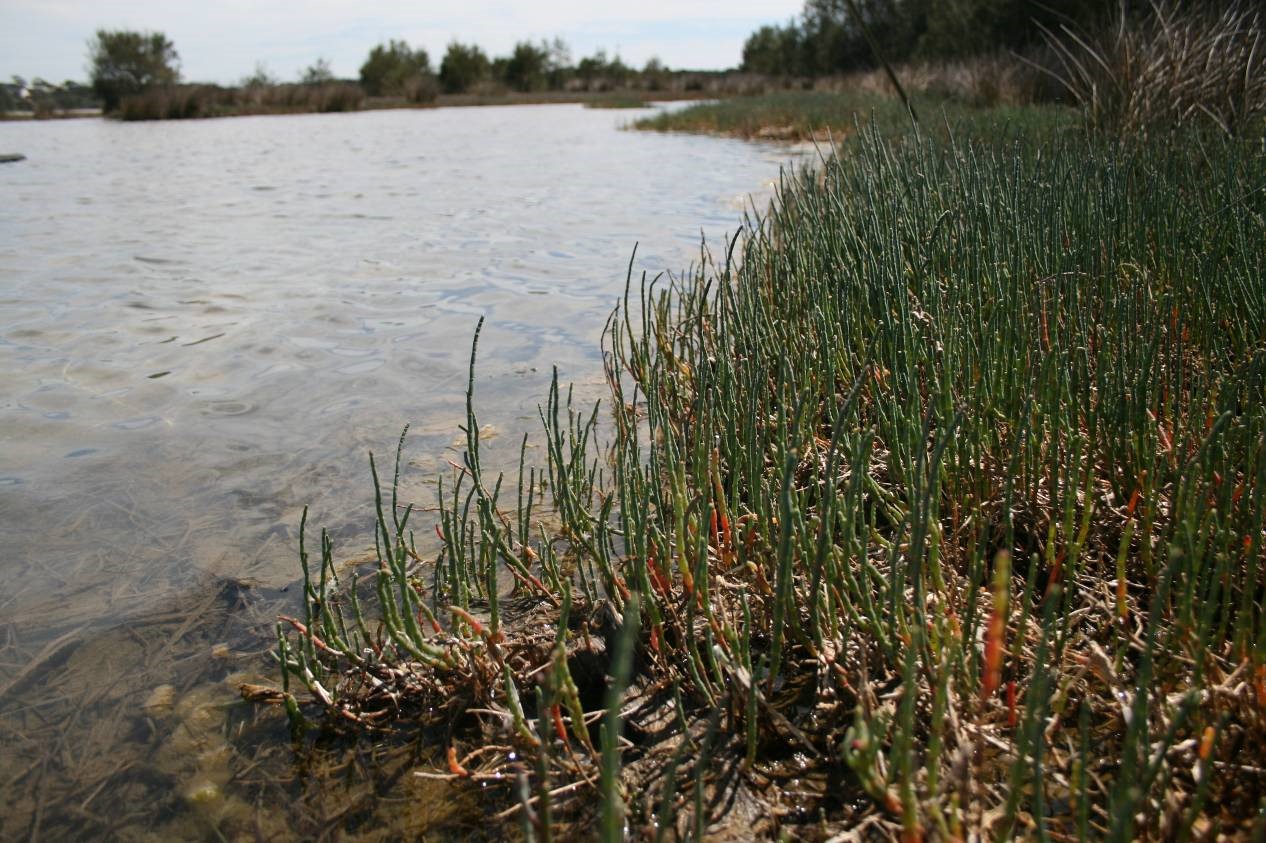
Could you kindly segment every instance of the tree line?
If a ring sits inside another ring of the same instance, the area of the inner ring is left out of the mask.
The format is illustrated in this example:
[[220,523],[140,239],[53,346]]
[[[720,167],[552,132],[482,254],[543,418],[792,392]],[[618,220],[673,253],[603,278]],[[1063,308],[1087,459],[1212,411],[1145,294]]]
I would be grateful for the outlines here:
[[[357,80],[337,80],[326,60],[320,59],[302,72],[298,84],[312,86],[334,83],[357,83],[368,97],[398,97],[414,102],[428,102],[440,94],[555,91],[601,91],[635,87],[657,90],[671,72],[654,57],[638,70],[602,50],[573,63],[568,45],[560,38],[541,42],[520,41],[508,55],[492,57],[475,44],[452,41],[436,66],[425,49],[394,39],[373,47],[360,68]],[[90,85],[107,113],[117,111],[126,98],[181,82],[180,59],[173,43],[163,33],[99,30],[89,45]],[[254,73],[242,80],[240,88],[249,89],[283,84],[259,65]]]
[[479,45],[451,41],[437,66],[433,66],[425,48],[409,46],[405,41],[392,40],[374,47],[359,71],[359,82],[369,96],[407,96],[411,88],[432,80],[444,94],[477,93],[482,89],[502,89],[521,92],[572,90],[610,90],[636,83],[651,88],[669,71],[657,58],[651,58],[640,70],[625,64],[618,55],[610,56],[602,49],[573,63],[570,48],[561,37],[537,42],[519,41],[507,55],[490,57]]
[[90,86],[69,79],[59,84],[36,77],[29,80],[15,74],[9,82],[0,82],[0,113],[11,112],[30,112],[38,116],[42,116],[82,109],[89,110],[99,107],[97,96]]
[[814,77],[874,68],[877,52],[890,62],[951,60],[1000,51],[1023,51],[1042,42],[1043,32],[1067,26],[1084,31],[1095,28],[1121,9],[1121,0],[897,0],[807,0],[801,14],[784,25],[763,26],[746,39],[743,51],[742,70],[766,75]]

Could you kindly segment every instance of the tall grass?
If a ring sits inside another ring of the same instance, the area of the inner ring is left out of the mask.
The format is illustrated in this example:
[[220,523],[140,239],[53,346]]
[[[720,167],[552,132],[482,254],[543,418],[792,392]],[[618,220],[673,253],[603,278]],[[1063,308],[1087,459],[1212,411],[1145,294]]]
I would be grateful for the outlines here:
[[1065,27],[1058,32],[1047,32],[1047,41],[1061,68],[1054,75],[1084,108],[1092,125],[1129,134],[1142,134],[1192,123],[1211,123],[1229,135],[1260,132],[1266,112],[1266,23],[1258,6],[1237,0],[1224,3],[1179,3],[1174,0],[1151,0],[1145,14],[1120,14],[1114,26],[1097,37]]
[[251,85],[238,88],[228,88],[212,85],[175,85],[154,87],[140,94],[124,97],[114,115],[123,120],[132,121],[201,118],[253,114],[302,113],[324,113],[360,110],[365,100],[364,91],[356,84],[337,82],[316,84]]
[[[1145,148],[1070,137],[886,141],[871,127],[816,171],[787,177],[773,211],[749,219],[740,239],[686,277],[633,280],[603,340],[611,398],[607,407],[576,407],[557,381],[541,409],[547,464],[510,478],[485,473],[471,389],[464,463],[445,487],[438,558],[422,559],[410,535],[412,513],[378,477],[379,565],[370,588],[337,582],[332,543],[322,535],[319,564],[303,548],[305,613],[278,628],[285,681],[304,687],[340,722],[375,727],[407,713],[444,722],[451,737],[448,768],[421,774],[490,785],[529,837],[584,836],[600,814],[602,836],[702,837],[735,810],[745,833],[830,835],[862,826],[903,839],[1032,836],[1044,839],[1247,835],[1266,803],[1266,464],[1266,213],[1261,149],[1173,137]],[[609,695],[591,673],[594,661],[616,679]]]
[[[889,132],[909,122],[906,110],[899,100],[872,86],[860,85],[847,93],[827,91],[788,91],[728,99],[655,114],[635,121],[635,128],[656,131],[678,131],[728,135],[750,139],[781,140],[840,139],[852,133],[860,123],[874,122]],[[983,110],[953,96],[929,94],[911,83],[912,101],[931,132],[944,136],[948,127],[984,133],[1001,123],[1013,123],[1035,133],[1075,125],[1075,113],[1069,108],[1054,106],[1001,106]]]

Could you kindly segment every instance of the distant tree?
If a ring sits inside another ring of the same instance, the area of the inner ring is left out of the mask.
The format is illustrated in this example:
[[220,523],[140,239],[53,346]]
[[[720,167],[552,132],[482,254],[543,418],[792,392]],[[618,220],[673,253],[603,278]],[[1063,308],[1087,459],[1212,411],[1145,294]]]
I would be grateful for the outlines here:
[[153,86],[174,83],[179,80],[178,55],[172,43],[163,33],[152,32],[118,31],[98,30],[94,38],[89,44],[89,70],[93,88],[102,101],[104,110],[109,112],[117,109],[123,97],[140,93]]
[[100,101],[91,87],[82,83],[71,80],[66,80],[59,85],[51,85],[49,91],[54,109],[64,111],[75,109],[91,109],[100,107]]
[[576,67],[576,75],[588,85],[594,82],[602,75],[607,63],[605,50],[600,49],[592,56],[581,59]]
[[465,45],[453,40],[448,46],[440,67],[439,78],[446,93],[460,93],[468,90],[478,83],[488,78],[490,71],[490,63],[488,57],[477,45]]
[[253,72],[241,80],[240,86],[244,88],[260,88],[273,86],[278,84],[279,80],[272,74],[262,62],[257,62]]
[[1004,49],[1020,49],[1042,41],[1042,27],[1057,29],[1063,24],[1082,31],[1095,31],[1106,25],[1119,9],[1143,9],[1150,4],[1127,1],[1123,5],[1117,0],[1063,0],[1056,4],[1044,0],[942,0],[927,4],[926,29],[919,40],[918,53],[926,58],[946,58]]
[[783,26],[764,26],[747,38],[742,53],[742,69],[747,72],[773,76],[782,75],[804,75],[808,73],[804,58],[804,34],[794,20]]
[[507,70],[510,60],[509,56],[498,56],[491,58],[490,66],[490,78],[504,84],[507,77]]
[[583,80],[587,89],[611,89],[625,86],[634,71],[624,64],[618,55],[609,59],[605,51],[600,49],[591,56],[581,59],[575,69],[576,76]]
[[513,89],[519,91],[530,91],[541,90],[547,87],[550,67],[550,50],[548,44],[536,45],[529,42],[518,42],[515,47],[505,66],[504,82]]
[[633,75],[634,71],[631,67],[624,63],[618,52],[608,64],[606,68],[606,75],[618,88],[627,85],[629,78]]
[[307,85],[319,85],[332,82],[335,78],[329,61],[325,58],[321,57],[303,71],[300,77],[300,84]]
[[569,46],[561,37],[555,37],[551,42],[542,42],[541,46],[546,50],[548,55],[546,68],[547,84],[550,89],[559,90],[564,88],[574,72],[571,66],[571,54]]
[[404,95],[411,87],[415,87],[432,75],[428,53],[423,48],[411,49],[405,41],[390,40],[387,44],[374,47],[360,70],[360,81],[367,94],[374,96]]
[[1071,26],[1089,30],[1097,29],[1123,2],[1128,7],[1147,5],[1149,0],[937,0],[806,0],[801,15],[784,26],[763,26],[747,38],[743,51],[743,70],[770,75],[827,75],[874,67],[878,63],[870,38],[887,61],[898,62],[914,59],[946,59],[1004,50],[1021,50],[1041,41],[1043,27]]
[[664,89],[668,80],[669,70],[658,57],[651,57],[645,64],[641,73],[643,85],[649,90],[656,91]]
[[33,112],[36,117],[44,117],[53,113],[56,108],[54,97],[57,87],[40,77],[35,77],[31,82],[29,88],[29,97]]
[[[883,7],[895,8],[895,0],[857,0],[862,21],[854,17],[846,0],[807,0],[803,14],[801,27],[804,34],[806,67],[812,74],[821,75],[850,71],[875,66],[873,53],[864,35],[861,25],[864,21],[874,35],[882,23]],[[896,59],[889,53],[885,53],[889,59]]]

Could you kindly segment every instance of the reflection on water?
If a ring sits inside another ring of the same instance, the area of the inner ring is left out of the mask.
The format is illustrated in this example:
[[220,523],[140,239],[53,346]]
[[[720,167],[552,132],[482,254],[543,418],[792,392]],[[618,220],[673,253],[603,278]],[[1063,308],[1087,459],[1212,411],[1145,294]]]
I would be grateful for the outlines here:
[[464,414],[465,365],[475,320],[486,315],[477,385],[481,419],[497,427],[488,458],[515,456],[554,365],[597,397],[601,390],[597,338],[618,294],[634,242],[641,242],[636,271],[681,270],[697,257],[701,229],[718,246],[735,228],[749,196],[762,194],[790,152],[732,141],[617,131],[625,116],[567,105],[260,118],[137,125],[94,120],[0,125],[0,147],[26,152],[29,160],[0,170],[0,573],[0,838],[40,832],[130,835],[159,821],[220,827],[231,812],[250,813],[250,774],[225,730],[226,679],[265,669],[266,632],[296,574],[294,529],[303,505],[312,505],[312,523],[330,525],[343,555],[363,554],[371,521],[366,451],[389,451],[402,425],[411,421],[407,497],[425,507]]

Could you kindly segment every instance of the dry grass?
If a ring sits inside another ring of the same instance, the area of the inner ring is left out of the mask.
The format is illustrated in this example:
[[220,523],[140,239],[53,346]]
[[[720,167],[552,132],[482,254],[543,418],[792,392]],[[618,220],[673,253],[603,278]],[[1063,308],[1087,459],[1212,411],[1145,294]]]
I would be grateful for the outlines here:
[[1228,135],[1246,134],[1259,129],[1266,112],[1266,48],[1261,10],[1250,3],[1230,2],[1218,12],[1202,4],[1152,0],[1149,14],[1138,16],[1121,15],[1110,30],[1096,37],[1067,28],[1047,33],[1048,44],[1060,63],[1056,77],[1085,110],[1090,124],[1124,134],[1143,135],[1195,123],[1209,122]]
[[[1018,106],[1052,102],[1058,98],[1055,85],[1032,65],[1008,54],[989,54],[956,61],[912,63],[897,67],[896,74],[903,87],[910,93],[934,96],[977,107]],[[896,93],[885,73],[880,70],[871,70],[833,78],[814,80],[813,89],[840,93],[857,92],[893,97]]]
[[322,113],[360,110],[366,98],[360,86],[349,83],[332,82],[312,85],[298,84],[267,85],[227,88],[210,85],[176,85],[153,88],[141,94],[124,98],[114,116],[129,121],[200,118],[255,114]]

